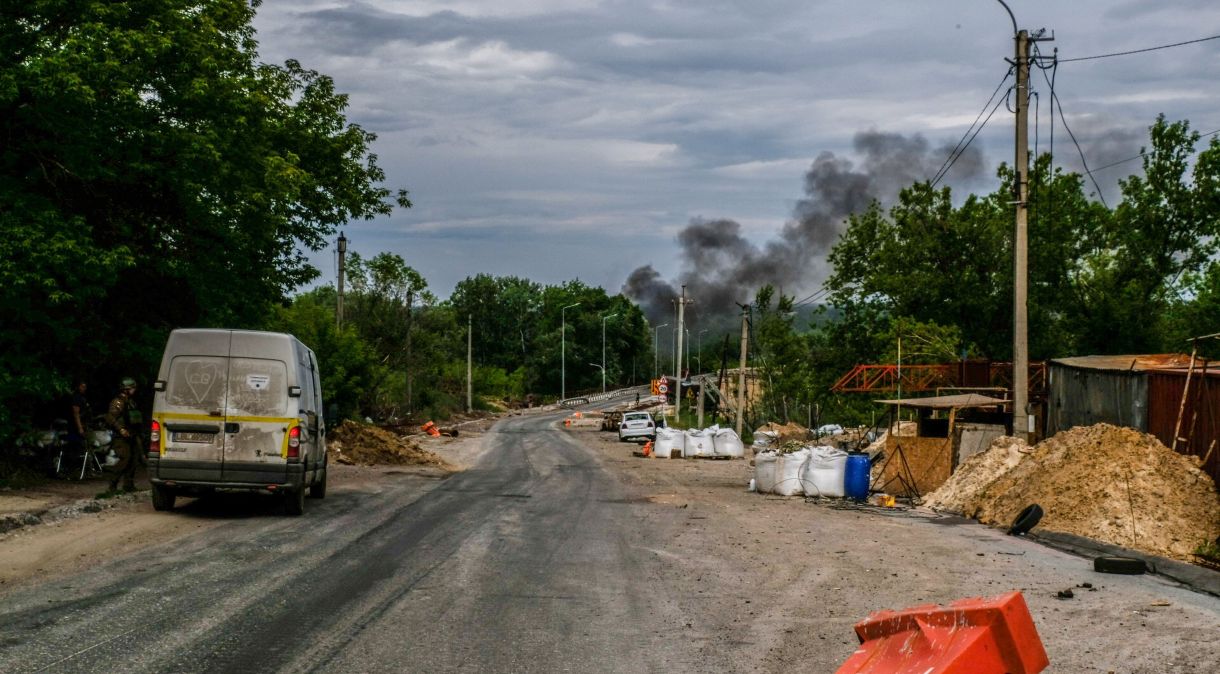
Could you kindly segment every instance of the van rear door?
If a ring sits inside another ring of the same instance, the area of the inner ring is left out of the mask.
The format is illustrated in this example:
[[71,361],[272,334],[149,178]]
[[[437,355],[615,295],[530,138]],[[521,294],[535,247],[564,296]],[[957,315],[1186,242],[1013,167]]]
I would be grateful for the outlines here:
[[230,355],[224,423],[224,479],[230,482],[283,484],[287,476],[287,442],[289,429],[298,423],[297,416],[286,417],[288,402],[287,364],[281,360]]
[[228,338],[220,338],[224,341],[215,345],[224,355],[175,355],[170,362],[165,394],[165,408],[159,412],[159,421],[164,424],[163,440],[164,448],[157,466],[157,477],[164,480],[179,480],[218,481],[222,476],[225,436],[223,432],[227,393],[228,365]]

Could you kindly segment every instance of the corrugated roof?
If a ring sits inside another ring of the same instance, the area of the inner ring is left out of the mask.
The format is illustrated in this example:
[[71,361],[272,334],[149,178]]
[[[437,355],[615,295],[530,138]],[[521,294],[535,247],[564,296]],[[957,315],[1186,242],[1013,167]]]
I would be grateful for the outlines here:
[[995,398],[973,393],[942,396],[888,400],[879,400],[875,402],[884,404],[899,405],[916,408],[941,409],[987,407],[1007,404],[1008,400]]
[[[1147,354],[1145,355],[1096,355],[1051,359],[1050,364],[1080,369],[1141,372],[1146,371],[1189,367],[1192,358],[1187,354]],[[1196,367],[1200,367],[1202,362],[1196,361]]]

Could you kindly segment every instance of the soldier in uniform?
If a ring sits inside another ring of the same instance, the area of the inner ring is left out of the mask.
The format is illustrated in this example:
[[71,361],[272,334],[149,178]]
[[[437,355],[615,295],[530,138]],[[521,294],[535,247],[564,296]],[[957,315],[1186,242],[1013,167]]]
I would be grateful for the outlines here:
[[104,418],[107,426],[113,433],[112,448],[119,457],[119,461],[115,467],[116,473],[110,483],[110,491],[117,490],[120,477],[125,491],[135,491],[134,477],[137,467],[143,455],[139,450],[134,420],[138,415],[133,398],[136,390],[136,381],[128,376],[121,380],[119,392],[109,405]]

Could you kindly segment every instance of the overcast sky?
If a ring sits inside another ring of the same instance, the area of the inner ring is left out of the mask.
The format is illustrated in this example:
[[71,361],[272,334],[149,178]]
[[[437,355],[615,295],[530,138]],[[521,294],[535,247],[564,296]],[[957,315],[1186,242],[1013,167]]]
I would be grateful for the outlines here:
[[[416,207],[345,228],[353,249],[365,255],[394,251],[425,275],[435,293],[446,297],[458,280],[480,272],[558,283],[574,277],[617,293],[632,269],[650,263],[665,280],[680,275],[678,234],[695,219],[737,221],[742,237],[759,245],[775,238],[805,194],[805,174],[823,151],[859,163],[852,138],[869,131],[924,137],[933,153],[960,138],[1006,73],[1013,49],[1011,19],[995,0],[612,0],[460,0],[449,2],[422,0],[264,0],[256,20],[262,60],[279,63],[290,57],[331,76],[352,99],[348,119],[379,135],[374,148],[391,188],[408,188]],[[1161,111],[1204,132],[1220,129],[1220,40],[1142,54],[1061,64],[1055,89],[1091,167],[1137,155],[1147,127]],[[1039,44],[1045,55],[1057,48],[1062,59],[1137,49],[1220,34],[1220,3],[1210,0],[1111,1],[1095,0],[1009,0],[1021,28],[1052,30],[1056,40]],[[1012,157],[1013,117],[1002,105],[975,143],[983,151],[987,179],[958,187],[990,192],[995,165]],[[1047,83],[1037,77],[1040,149],[1045,150],[1049,128]],[[1055,155],[1074,169],[1080,162],[1057,119]],[[1137,161],[1098,173],[1109,199],[1117,179],[1139,168]],[[328,281],[334,277],[331,251],[314,258]]]

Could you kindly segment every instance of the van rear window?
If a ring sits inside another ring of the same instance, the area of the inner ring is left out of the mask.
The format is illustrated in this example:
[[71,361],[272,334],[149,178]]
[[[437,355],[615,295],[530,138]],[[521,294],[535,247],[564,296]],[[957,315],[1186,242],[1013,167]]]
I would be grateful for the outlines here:
[[228,388],[228,416],[283,416],[287,400],[286,366],[282,361],[265,359],[243,358],[231,358],[229,365]]
[[224,408],[225,382],[228,359],[224,357],[208,356],[179,356],[172,359],[166,390],[166,400],[169,405],[177,407],[184,407],[207,412],[220,411]]

